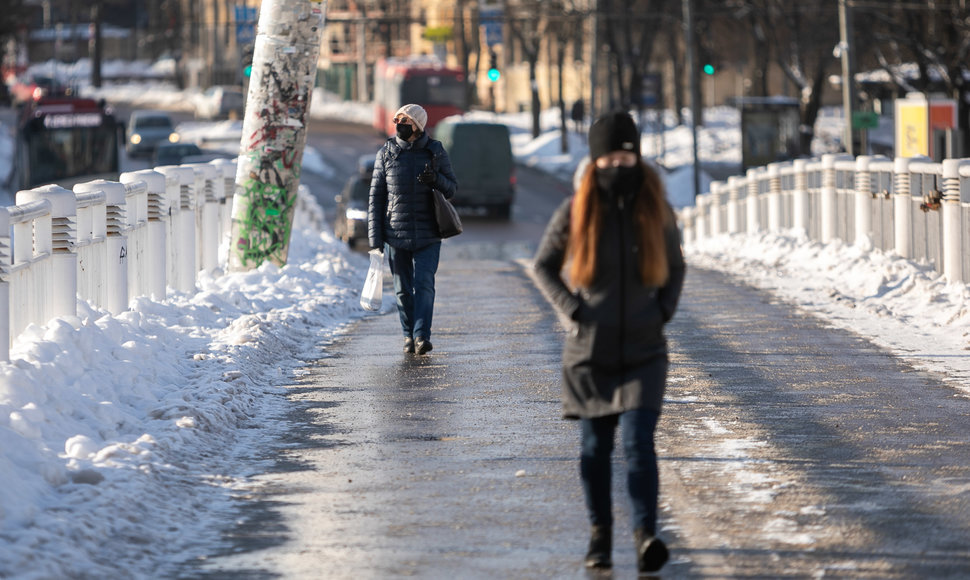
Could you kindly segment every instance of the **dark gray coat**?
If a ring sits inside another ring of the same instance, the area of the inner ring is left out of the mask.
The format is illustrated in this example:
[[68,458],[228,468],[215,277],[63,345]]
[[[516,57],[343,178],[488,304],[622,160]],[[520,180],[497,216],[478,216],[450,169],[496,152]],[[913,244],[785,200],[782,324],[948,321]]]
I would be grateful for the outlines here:
[[573,325],[565,343],[563,355],[563,413],[565,418],[591,418],[615,414],[642,407],[660,411],[666,382],[667,346],[662,327],[675,313],[685,274],[685,266],[681,250],[680,235],[672,216],[665,237],[670,274],[667,283],[661,288],[643,286],[641,281],[636,228],[631,211],[623,208],[624,199],[612,197],[604,200],[604,222],[597,250],[597,272],[592,287],[573,293],[566,285],[561,275],[569,236],[572,198],[565,201],[556,211],[547,228],[535,258],[534,269],[541,290],[558,311],[570,320]]
[[385,242],[395,248],[411,251],[415,251],[441,240],[434,214],[431,186],[420,183],[417,178],[428,163],[436,171],[436,180],[434,187],[448,199],[452,198],[457,190],[457,179],[454,174],[450,160],[441,143],[429,138],[425,133],[412,144],[392,136],[377,153],[369,195],[368,216],[368,235],[370,248],[382,248]]

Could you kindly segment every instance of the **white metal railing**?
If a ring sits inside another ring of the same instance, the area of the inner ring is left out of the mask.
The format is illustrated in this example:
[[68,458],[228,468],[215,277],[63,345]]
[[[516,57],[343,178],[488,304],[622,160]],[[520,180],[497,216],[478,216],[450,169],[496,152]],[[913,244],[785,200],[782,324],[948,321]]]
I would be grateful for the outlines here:
[[822,242],[839,239],[849,244],[895,252],[903,257],[932,264],[936,270],[952,281],[970,282],[970,159],[950,159],[937,164],[926,158],[849,157],[825,154],[820,158],[773,164],[748,170],[746,176],[713,183],[709,193],[698,196],[695,206],[682,209],[679,215],[686,242],[723,234],[795,231]]
[[[236,164],[229,160],[218,160],[210,163],[160,167],[121,174],[118,182],[98,180],[76,185],[72,191],[53,185],[17,192],[15,206],[0,207],[0,360],[9,360],[10,342],[31,324],[46,325],[52,318],[76,315],[79,298],[115,314],[126,311],[132,298],[143,295],[162,301],[170,288],[180,292],[195,292],[197,273],[224,267],[228,260],[230,221]],[[313,216],[310,223],[318,229],[323,227],[322,212],[303,185],[297,197],[297,212]]]

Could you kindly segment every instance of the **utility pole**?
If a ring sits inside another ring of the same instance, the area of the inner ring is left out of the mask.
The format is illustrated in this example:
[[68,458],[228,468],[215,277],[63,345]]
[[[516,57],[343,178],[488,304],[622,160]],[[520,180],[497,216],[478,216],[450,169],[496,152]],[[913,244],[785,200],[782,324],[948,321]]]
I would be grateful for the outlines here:
[[592,0],[591,3],[592,8],[590,21],[591,25],[591,36],[592,40],[590,44],[590,87],[589,110],[590,123],[597,118],[599,104],[597,100],[598,80],[599,30],[600,21],[599,14],[598,0]]
[[326,5],[325,0],[265,0],[261,5],[254,50],[253,65],[243,126],[233,201],[229,266],[232,271],[252,270],[268,260],[280,266],[286,263],[306,139],[306,130],[311,96],[317,69]]
[[682,6],[685,31],[686,57],[686,67],[689,80],[689,103],[692,114],[691,124],[692,140],[693,178],[694,197],[700,194],[700,169],[697,144],[697,127],[702,123],[702,115],[699,108],[700,102],[699,89],[697,76],[695,51],[694,28],[691,0],[682,0]]
[[852,119],[852,115],[856,98],[856,92],[854,80],[855,66],[854,48],[852,39],[853,33],[853,24],[852,13],[848,0],[839,0],[840,42],[839,47],[842,69],[842,85],[843,111],[845,123],[844,139],[846,153],[854,156],[854,145]]

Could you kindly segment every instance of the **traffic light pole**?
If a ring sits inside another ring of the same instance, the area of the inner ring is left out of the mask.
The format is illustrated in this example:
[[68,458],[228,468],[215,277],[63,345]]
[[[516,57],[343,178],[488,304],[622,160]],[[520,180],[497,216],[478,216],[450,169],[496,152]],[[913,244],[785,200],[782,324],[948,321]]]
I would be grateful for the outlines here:
[[703,120],[700,108],[700,101],[697,70],[695,70],[695,46],[693,16],[691,6],[691,0],[682,0],[682,6],[685,31],[686,57],[686,68],[689,79],[690,105],[691,113],[692,149],[693,171],[693,188],[695,197],[700,194],[700,168],[698,156],[697,137],[697,129]]
[[233,198],[229,268],[233,271],[252,270],[268,260],[283,266],[286,262],[300,177],[311,95],[315,80],[326,7],[326,0],[264,0],[261,5],[245,114]]

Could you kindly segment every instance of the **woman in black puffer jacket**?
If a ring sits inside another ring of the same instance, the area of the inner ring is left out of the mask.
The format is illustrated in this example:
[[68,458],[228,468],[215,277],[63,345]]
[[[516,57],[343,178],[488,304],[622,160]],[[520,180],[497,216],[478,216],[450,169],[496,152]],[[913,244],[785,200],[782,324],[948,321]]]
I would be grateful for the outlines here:
[[441,144],[424,133],[428,115],[419,105],[409,104],[400,108],[395,115],[396,132],[377,153],[370,190],[368,212],[368,234],[370,247],[385,250],[393,277],[398,309],[404,335],[404,352],[424,354],[432,350],[431,331],[435,292],[435,276],[439,262],[441,240],[435,218],[432,197],[432,187],[451,199],[457,190],[457,182],[448,155]]
[[[685,274],[679,233],[660,178],[639,156],[639,130],[627,113],[613,113],[600,118],[592,126],[588,135],[591,161],[575,196],[565,201],[551,219],[537,253],[534,268],[540,288],[552,304],[573,325],[563,350],[563,411],[565,418],[580,419],[582,436],[580,467],[592,532],[585,564],[591,568],[608,568],[612,566],[611,459],[616,428],[620,426],[628,471],[628,489],[632,501],[634,534],[640,572],[658,571],[668,559],[668,550],[656,535],[657,505],[659,481],[653,436],[661,409],[667,370],[667,346],[662,329],[676,309]],[[568,263],[569,287],[561,272]]]

